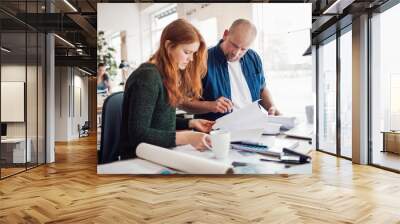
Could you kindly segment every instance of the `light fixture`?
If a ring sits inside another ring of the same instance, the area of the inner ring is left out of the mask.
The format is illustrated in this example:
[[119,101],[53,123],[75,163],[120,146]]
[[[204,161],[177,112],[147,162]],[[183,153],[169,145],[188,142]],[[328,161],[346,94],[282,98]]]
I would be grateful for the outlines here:
[[78,71],[79,70],[84,73],[90,76],[93,75],[87,71],[84,70],[78,67]]
[[64,0],[65,4],[67,4],[73,11],[78,12],[78,10],[69,2],[67,1],[69,0]]
[[3,51],[7,53],[10,53],[12,51],[6,48],[2,47],[1,46],[1,51]]
[[327,14],[342,14],[344,9],[346,8],[356,0],[337,0],[325,10],[324,11],[322,14],[326,15]]
[[53,35],[68,45],[74,48],[75,48],[75,45],[74,45],[65,39],[60,36],[56,34]]

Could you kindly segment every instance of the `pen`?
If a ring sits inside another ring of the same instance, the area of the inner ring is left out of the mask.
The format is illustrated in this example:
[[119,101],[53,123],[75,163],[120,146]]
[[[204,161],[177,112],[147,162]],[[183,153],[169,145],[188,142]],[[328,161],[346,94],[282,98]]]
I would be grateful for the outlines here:
[[307,163],[309,162],[305,162],[298,160],[277,160],[265,159],[261,158],[260,161],[267,162],[272,162],[283,163],[287,165],[288,164],[300,164]]
[[276,162],[281,163],[281,161],[279,160],[265,159],[261,158],[260,161],[269,162]]

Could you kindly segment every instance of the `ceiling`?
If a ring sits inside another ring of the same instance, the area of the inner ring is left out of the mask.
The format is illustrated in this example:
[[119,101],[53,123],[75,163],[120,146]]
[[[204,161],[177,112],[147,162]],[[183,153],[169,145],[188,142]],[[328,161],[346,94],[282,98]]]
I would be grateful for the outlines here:
[[[170,0],[165,1],[161,0],[156,1],[102,0],[47,0],[47,8],[46,5],[46,0],[29,0],[25,1],[11,0],[0,0],[0,21],[2,33],[7,33],[1,38],[5,38],[2,44],[10,43],[7,47],[15,48],[15,54],[25,54],[24,50],[25,42],[24,33],[26,28],[28,31],[51,32],[56,33],[60,38],[55,38],[56,65],[69,65],[78,66],[93,72],[96,70],[96,51],[97,45],[96,41],[97,31],[97,3],[138,2],[170,2]],[[292,3],[312,3],[312,35],[313,45],[335,32],[337,21],[346,17],[350,17],[349,21],[351,22],[351,17],[367,10],[372,10],[389,0],[281,0],[257,1],[226,0],[226,2],[247,2]],[[28,54],[33,51],[31,48],[34,44],[28,44]],[[337,1],[342,3],[337,6],[331,7]],[[179,2],[194,2],[189,0]],[[345,21],[340,25],[346,26]],[[328,8],[334,9],[327,11]],[[220,0],[217,2],[225,2]],[[66,40],[69,44],[62,40]],[[51,8],[52,13],[49,13]]]

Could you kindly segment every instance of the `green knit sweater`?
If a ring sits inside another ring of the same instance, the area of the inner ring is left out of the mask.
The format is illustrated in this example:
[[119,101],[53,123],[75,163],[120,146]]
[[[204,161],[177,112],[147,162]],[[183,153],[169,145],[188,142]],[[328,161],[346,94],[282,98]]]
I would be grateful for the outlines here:
[[136,157],[136,148],[139,143],[143,142],[156,145],[163,147],[172,147],[176,146],[176,129],[188,129],[188,121],[180,118],[176,118],[176,109],[168,104],[168,98],[167,93],[162,81],[162,77],[159,71],[155,65],[150,63],[144,63],[131,74],[126,83],[123,102],[120,142],[119,146],[121,158],[124,159]]

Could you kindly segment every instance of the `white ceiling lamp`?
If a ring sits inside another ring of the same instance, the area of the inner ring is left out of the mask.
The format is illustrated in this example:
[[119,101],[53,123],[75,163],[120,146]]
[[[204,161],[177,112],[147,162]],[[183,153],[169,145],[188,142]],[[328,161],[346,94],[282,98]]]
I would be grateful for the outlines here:
[[322,14],[326,15],[329,14],[342,14],[344,9],[346,8],[356,0],[337,0],[325,10],[324,11]]
[[1,51],[3,51],[7,53],[10,53],[12,51],[6,48],[2,47],[1,46]]
[[69,2],[67,1],[69,0],[64,0],[64,3],[68,5],[74,12],[78,12],[78,10]]
[[53,35],[65,43],[73,48],[75,48],[75,45],[74,45],[65,39],[60,36],[56,34]]

